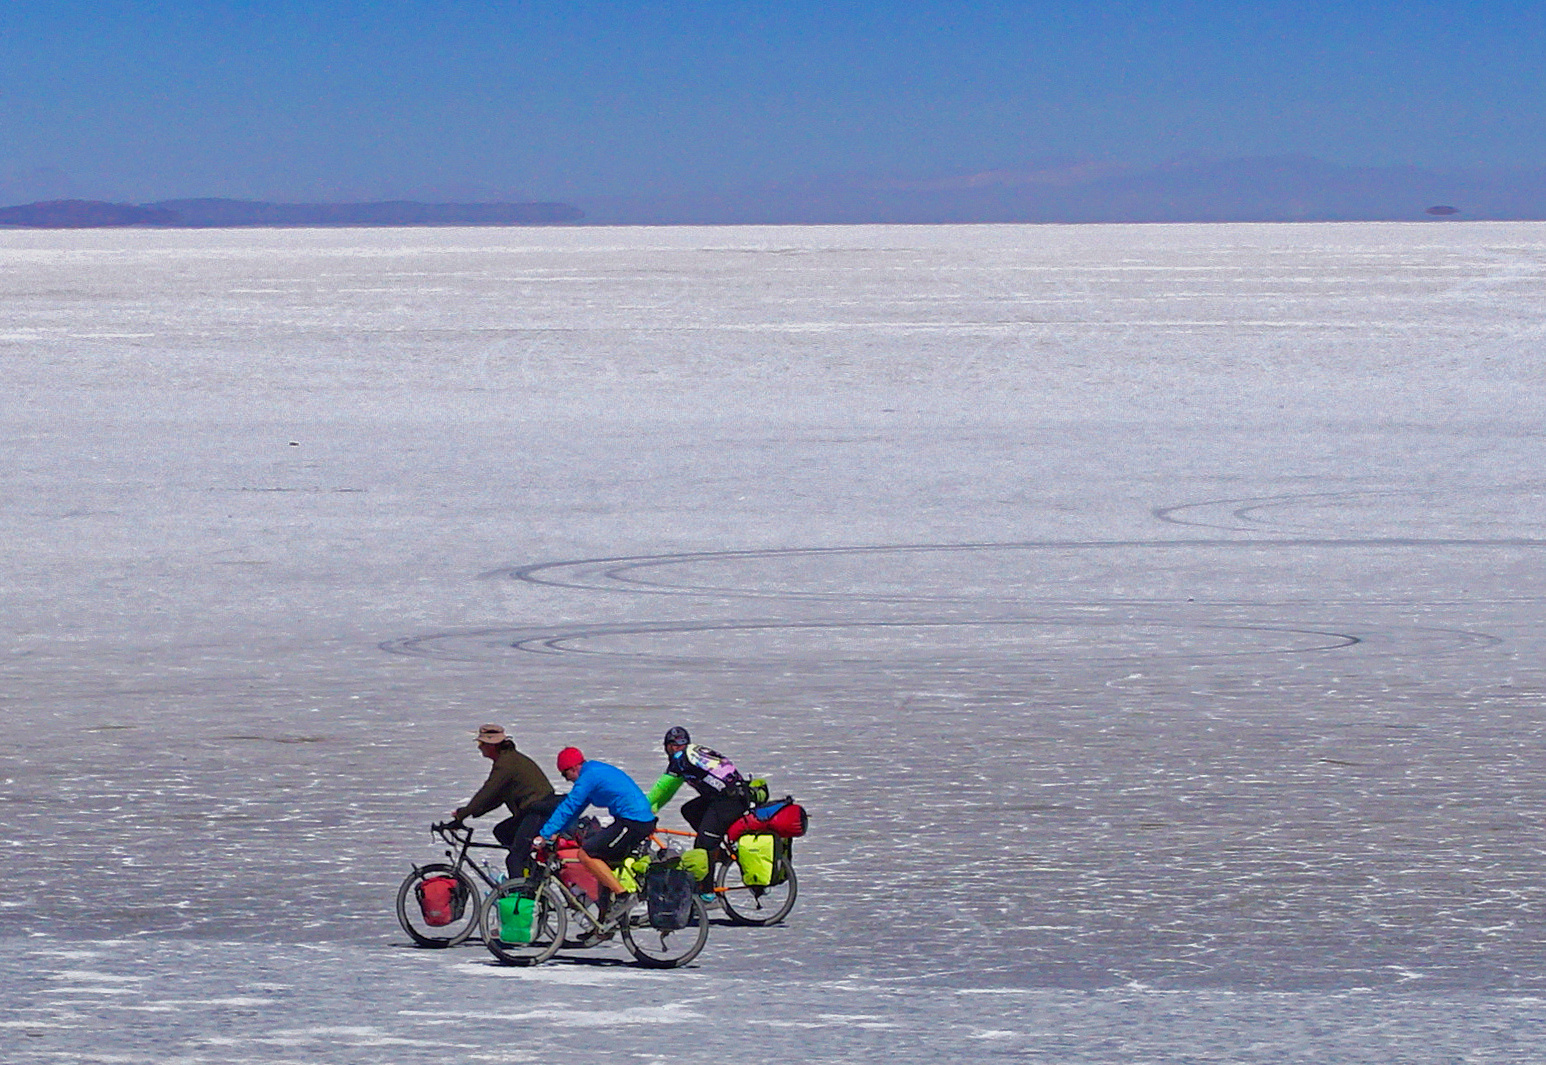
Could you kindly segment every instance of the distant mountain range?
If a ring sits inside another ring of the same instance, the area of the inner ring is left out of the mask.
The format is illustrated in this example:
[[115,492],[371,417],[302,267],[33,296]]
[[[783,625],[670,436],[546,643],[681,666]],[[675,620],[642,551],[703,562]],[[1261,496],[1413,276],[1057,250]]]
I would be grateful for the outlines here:
[[1546,219],[1546,170],[1430,170],[1412,167],[1347,167],[1298,156],[1225,160],[1180,160],[1153,167],[1079,161],[913,179],[866,175],[777,184],[716,194],[576,199],[589,224],[866,223],[996,223],[1341,221],[1431,219]]
[[861,175],[769,184],[720,192],[577,198],[575,203],[422,203],[410,201],[325,204],[251,202],[223,199],[186,199],[134,205],[78,200],[57,200],[0,209],[0,227],[156,226],[161,227],[323,226],[484,226],[594,224],[1071,223],[1546,219],[1546,170],[1434,170],[1411,167],[1346,167],[1302,156],[1229,160],[1179,160],[1151,167],[1088,161],[1050,162],[1015,168],[911,178],[888,175]]
[[451,204],[404,201],[326,204],[279,203],[218,199],[184,199],[138,205],[82,200],[58,200],[0,208],[0,226],[39,228],[79,228],[129,226],[206,228],[229,227],[343,226],[505,226],[573,223],[583,216],[582,210],[564,203],[493,203]]

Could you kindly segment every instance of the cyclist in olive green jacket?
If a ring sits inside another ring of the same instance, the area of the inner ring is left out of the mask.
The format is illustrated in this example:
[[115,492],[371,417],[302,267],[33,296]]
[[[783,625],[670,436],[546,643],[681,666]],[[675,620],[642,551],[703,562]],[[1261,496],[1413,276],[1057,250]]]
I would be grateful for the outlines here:
[[480,752],[494,763],[486,782],[468,802],[454,811],[453,820],[459,824],[466,818],[481,816],[503,803],[512,815],[495,825],[493,831],[495,838],[508,849],[507,873],[511,878],[529,876],[532,842],[539,828],[561,801],[541,768],[529,757],[519,751],[500,725],[482,725],[477,735]]

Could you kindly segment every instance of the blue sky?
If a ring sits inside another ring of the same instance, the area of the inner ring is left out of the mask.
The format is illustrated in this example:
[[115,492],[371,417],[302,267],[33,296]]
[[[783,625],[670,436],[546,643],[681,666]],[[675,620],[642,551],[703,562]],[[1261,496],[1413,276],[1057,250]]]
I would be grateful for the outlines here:
[[1546,3],[1379,2],[1225,3],[958,3],[528,2],[380,0],[154,3],[6,0],[0,4],[0,198],[67,179],[71,195],[139,200],[198,195],[301,199],[524,196],[545,198],[726,188],[860,171],[918,176],[1011,168],[1050,158],[1141,162],[1188,156],[1306,155],[1356,165],[1546,167]]

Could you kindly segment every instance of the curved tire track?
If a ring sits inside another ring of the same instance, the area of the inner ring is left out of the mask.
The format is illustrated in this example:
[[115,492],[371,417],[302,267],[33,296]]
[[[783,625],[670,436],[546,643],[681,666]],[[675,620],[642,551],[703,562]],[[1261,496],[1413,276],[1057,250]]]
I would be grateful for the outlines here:
[[1261,517],[1259,512],[1309,503],[1350,502],[1377,499],[1414,499],[1423,501],[1421,512],[1429,516],[1443,509],[1432,504],[1434,499],[1445,495],[1464,494],[1470,502],[1482,497],[1522,498],[1536,501],[1542,496],[1542,486],[1535,484],[1500,486],[1474,487],[1359,489],[1327,492],[1295,493],[1267,496],[1217,499],[1152,508],[1150,513],[1156,520],[1169,525],[1258,534],[1278,531],[1287,533],[1304,532],[1304,524],[1277,522]]
[[[1041,616],[985,619],[933,618],[922,619],[720,620],[663,620],[613,624],[495,628],[429,634],[384,642],[379,646],[390,653],[452,661],[510,661],[514,653],[654,667],[730,670],[799,667],[810,669],[864,665],[897,668],[931,668],[985,664],[1039,667],[1076,657],[1082,665],[1166,661],[1196,662],[1341,652],[1373,640],[1377,653],[1392,653],[1384,644],[1427,643],[1429,654],[1499,643],[1498,638],[1483,633],[1422,627],[1361,633],[1301,625],[1260,622],[1229,623],[1155,618],[1106,619],[1082,617]],[[1014,628],[1056,629],[1065,645],[1057,648],[973,647],[959,636],[921,652],[906,649],[855,654],[838,646],[844,633],[971,632]],[[751,635],[754,652],[744,655],[690,653],[693,636]],[[1080,630],[1150,630],[1145,647],[1119,646],[1122,634],[1102,648],[1074,635]],[[1198,634],[1217,637],[1226,644],[1230,635],[1283,637],[1277,646],[1212,649],[1195,646]],[[768,651],[779,636],[808,633],[831,634],[823,654],[821,646]],[[663,638],[686,645],[686,652],[670,648],[618,649],[605,646],[607,640],[627,641],[629,637]],[[1153,639],[1154,632],[1175,637],[1171,641]]]
[[[1002,597],[975,595],[868,594],[854,590],[835,592],[749,586],[745,584],[698,584],[659,578],[660,571],[706,563],[779,561],[818,558],[861,558],[906,555],[1010,552],[1165,551],[1205,550],[1250,553],[1272,550],[1520,550],[1546,549],[1546,539],[1420,538],[1319,538],[1298,537],[1267,540],[1221,538],[1174,540],[1059,540],[941,544],[879,545],[679,553],[554,561],[485,571],[479,579],[504,579],[556,588],[623,594],[689,596],[735,599],[892,604],[937,604],[1011,600],[1051,607],[1106,605],[1140,606],[1198,602],[1194,597],[1158,598],[1103,597],[1096,600],[1061,597]],[[1312,605],[1323,607],[1343,602],[1335,599],[1274,599],[1275,605]],[[1350,606],[1399,605],[1410,600],[1361,597],[1346,601]],[[1214,606],[1262,606],[1263,600],[1205,599]],[[1534,602],[1541,596],[1517,596],[1485,601]]]

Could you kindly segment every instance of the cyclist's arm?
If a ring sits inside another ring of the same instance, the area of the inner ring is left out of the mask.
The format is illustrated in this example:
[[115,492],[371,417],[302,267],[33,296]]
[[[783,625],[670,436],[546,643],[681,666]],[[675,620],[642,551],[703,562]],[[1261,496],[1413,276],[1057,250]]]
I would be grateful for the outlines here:
[[683,782],[683,778],[668,772],[660,776],[646,795],[653,813],[657,813],[673,798]]
[[458,812],[458,819],[481,816],[499,805],[500,798],[509,783],[510,773],[497,768],[492,769],[487,780],[478,791]]
[[594,781],[578,780],[573,788],[541,827],[537,834],[540,838],[548,839],[571,824],[588,804],[590,795],[594,787]]

